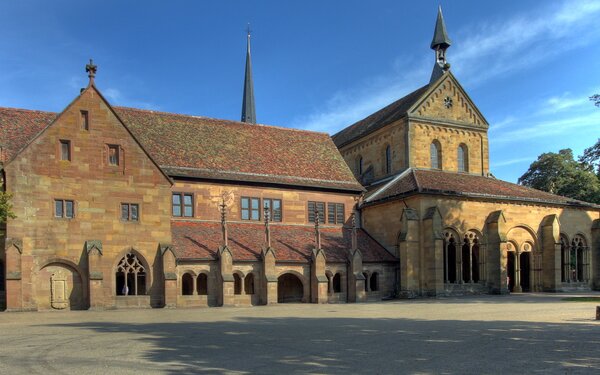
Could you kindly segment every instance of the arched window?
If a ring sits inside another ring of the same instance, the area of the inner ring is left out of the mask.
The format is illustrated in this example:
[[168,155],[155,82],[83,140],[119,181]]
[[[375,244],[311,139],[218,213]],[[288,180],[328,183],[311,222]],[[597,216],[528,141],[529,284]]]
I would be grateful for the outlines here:
[[247,295],[251,295],[255,293],[254,282],[254,275],[251,273],[249,273],[244,279],[244,288],[245,292]]
[[375,272],[371,275],[369,285],[370,283],[370,290],[373,291],[378,291],[378,274],[379,273]]
[[5,291],[5,274],[4,265],[2,261],[0,259],[0,291]]
[[233,274],[234,282],[234,294],[236,295],[240,295],[242,291],[242,281],[240,275],[236,273]]
[[391,166],[392,162],[391,155],[391,148],[388,144],[385,150],[385,172],[386,174],[390,174],[391,172]]
[[362,156],[359,156],[357,159],[356,169],[359,176],[362,175],[363,171],[363,160]]
[[468,172],[468,150],[466,145],[465,144],[461,144],[458,148],[457,150],[458,170],[460,172]]
[[430,148],[430,158],[431,168],[434,169],[442,169],[441,156],[441,148],[439,143],[436,139],[431,143]]
[[193,295],[194,286],[194,282],[192,274],[186,273],[182,276],[181,283],[182,291],[182,295]]
[[570,281],[569,276],[569,242],[567,238],[561,234],[560,238],[561,254],[561,281],[564,282]]
[[206,274],[204,273],[200,273],[197,278],[196,282],[197,286],[197,294],[200,295],[208,295],[208,278]]
[[444,248],[444,279],[445,283],[454,283],[458,282],[457,271],[457,251],[456,242],[454,234],[445,231],[443,244]]
[[146,295],[146,271],[144,266],[135,253],[127,253],[118,264],[116,274],[116,295]]
[[336,293],[340,293],[341,291],[341,275],[338,273],[336,273],[333,278],[333,292]]

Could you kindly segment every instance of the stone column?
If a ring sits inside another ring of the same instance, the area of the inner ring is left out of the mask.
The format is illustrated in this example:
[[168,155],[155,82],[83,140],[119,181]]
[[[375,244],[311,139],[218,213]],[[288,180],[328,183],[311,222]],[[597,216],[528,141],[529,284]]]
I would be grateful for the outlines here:
[[105,298],[106,294],[104,288],[104,275],[102,269],[102,259],[103,255],[102,248],[102,244],[100,240],[90,240],[85,243],[86,248],[88,265],[89,293],[89,308],[93,310],[98,309],[103,309],[103,307],[107,305]]
[[21,266],[22,246],[22,241],[15,239],[7,238],[6,241],[5,263],[6,271],[6,283],[5,287],[6,293],[6,307],[7,311],[21,311],[23,308],[22,283],[22,270]]
[[219,256],[220,274],[220,278],[222,283],[222,287],[220,291],[219,301],[222,306],[234,306],[234,282],[232,262],[232,254],[227,246],[221,246],[218,251]]
[[164,279],[164,306],[167,308],[174,308],[177,304],[177,297],[179,294],[179,289],[177,285],[177,281],[176,258],[171,246],[166,244],[161,244],[160,248],[162,256],[162,260]]
[[312,253],[311,274],[311,303],[328,303],[328,297],[327,290],[328,288],[328,280],[325,274],[326,263],[325,252],[321,249],[314,249]]
[[591,253],[591,271],[592,288],[595,290],[600,290],[600,218],[593,221],[591,230],[592,234]]
[[555,292],[561,289],[561,271],[562,267],[561,260],[560,227],[558,216],[554,214],[544,217],[541,224],[541,238],[542,266],[542,290],[548,292]]
[[407,298],[416,296],[420,293],[419,282],[420,275],[419,248],[419,217],[416,210],[410,208],[406,208],[402,210],[401,221],[401,232],[399,236],[400,280],[400,289],[399,293],[401,297]]
[[520,253],[519,249],[516,249],[515,254],[515,282],[514,291],[517,292],[522,292],[522,288],[520,284],[521,283],[520,264]]
[[366,281],[362,272],[362,253],[357,249],[350,252],[349,256],[348,275],[348,302],[363,302],[366,300],[365,285]]
[[485,229],[486,233],[485,237],[487,240],[486,248],[487,254],[486,258],[487,262],[488,276],[487,285],[490,293],[499,294],[504,294],[508,293],[506,262],[506,233],[505,229],[506,221],[502,209],[489,214],[486,220],[486,225]]
[[270,247],[269,247],[262,250],[263,270],[263,283],[262,294],[261,299],[264,304],[277,304],[278,300],[278,284],[277,275],[275,267],[275,263],[276,259],[274,250]]
[[424,267],[423,274],[424,283],[423,290],[424,294],[434,296],[444,292],[443,259],[443,244],[442,221],[441,215],[437,207],[430,207],[426,212],[422,221],[423,239],[423,250],[422,254]]

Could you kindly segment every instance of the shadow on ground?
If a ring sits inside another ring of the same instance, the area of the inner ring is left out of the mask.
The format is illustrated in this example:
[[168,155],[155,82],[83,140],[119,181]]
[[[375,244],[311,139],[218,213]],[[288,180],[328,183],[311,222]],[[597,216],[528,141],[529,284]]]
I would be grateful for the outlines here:
[[48,326],[63,329],[92,331],[84,334],[125,334],[128,340],[114,345],[143,346],[138,356],[160,367],[164,372],[174,374],[223,373],[410,373],[462,374],[471,373],[591,373],[600,371],[600,325],[590,322],[552,324],[511,321],[508,316],[506,321],[455,320],[433,321],[406,319],[368,319],[332,318],[240,318],[233,321],[191,323],[179,322],[148,324],[126,324],[103,322],[80,323]]

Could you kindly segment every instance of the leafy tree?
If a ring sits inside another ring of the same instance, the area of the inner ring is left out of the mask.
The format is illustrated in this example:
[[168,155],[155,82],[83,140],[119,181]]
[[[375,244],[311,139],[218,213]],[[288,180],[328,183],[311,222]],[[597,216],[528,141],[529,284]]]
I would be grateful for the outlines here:
[[595,105],[599,107],[600,107],[600,94],[593,94],[589,99],[594,102]]
[[583,154],[579,158],[579,162],[581,163],[590,170],[595,171],[599,179],[600,177],[600,137],[595,145],[591,147],[585,149]]
[[585,165],[575,160],[571,149],[565,149],[555,153],[545,153],[539,156],[538,159],[531,164],[527,172],[520,177],[518,181],[520,184],[551,193],[589,202],[600,203],[600,179]]
[[8,218],[16,218],[16,217],[12,211],[12,206],[10,202],[11,197],[12,198],[11,194],[1,191],[0,192],[0,224],[2,224],[6,222]]

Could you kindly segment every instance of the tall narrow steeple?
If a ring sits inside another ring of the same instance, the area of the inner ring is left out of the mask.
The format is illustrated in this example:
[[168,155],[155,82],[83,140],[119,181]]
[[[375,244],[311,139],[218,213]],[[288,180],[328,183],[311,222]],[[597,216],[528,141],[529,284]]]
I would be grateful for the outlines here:
[[251,61],[251,50],[250,45],[251,31],[248,24],[247,35],[247,50],[245,72],[244,90],[243,97],[242,110],[241,121],[247,123],[256,124],[256,117],[253,84]]
[[446,28],[442,12],[441,6],[439,6],[438,11],[434,34],[430,47],[435,51],[435,62],[432,74],[430,79],[430,83],[436,80],[447,71],[450,69],[450,65],[446,59],[446,51],[451,45],[451,41],[447,34]]

